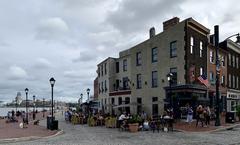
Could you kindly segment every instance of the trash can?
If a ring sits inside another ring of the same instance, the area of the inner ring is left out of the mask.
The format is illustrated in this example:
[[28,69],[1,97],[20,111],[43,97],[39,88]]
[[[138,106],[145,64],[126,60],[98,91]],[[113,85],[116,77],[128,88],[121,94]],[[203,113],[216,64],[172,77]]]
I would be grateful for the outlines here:
[[235,121],[235,112],[227,112],[226,114],[226,118],[225,119],[226,123],[234,123]]
[[58,120],[54,120],[51,125],[51,130],[58,130]]
[[[49,115],[47,117],[47,129],[51,129],[52,117],[53,116]],[[53,117],[53,121],[55,118],[56,117]]]

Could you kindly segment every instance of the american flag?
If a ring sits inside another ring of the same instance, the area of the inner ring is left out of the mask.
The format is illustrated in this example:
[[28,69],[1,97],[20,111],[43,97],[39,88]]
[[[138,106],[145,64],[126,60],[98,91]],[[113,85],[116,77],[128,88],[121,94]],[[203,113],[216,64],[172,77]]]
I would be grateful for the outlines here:
[[199,81],[207,87],[209,87],[209,83],[207,77],[204,75],[200,75],[198,78]]

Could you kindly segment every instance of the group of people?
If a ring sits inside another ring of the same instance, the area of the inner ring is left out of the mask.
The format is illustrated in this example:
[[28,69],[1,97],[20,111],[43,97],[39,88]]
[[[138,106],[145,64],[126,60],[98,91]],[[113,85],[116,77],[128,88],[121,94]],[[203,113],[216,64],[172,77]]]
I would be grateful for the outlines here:
[[[210,119],[213,118],[214,118],[214,111],[211,110],[209,106],[206,106],[198,105],[196,109],[195,115],[196,117],[196,127],[198,126],[199,122],[201,122],[201,126],[204,127],[208,127],[206,126],[210,125]],[[193,121],[193,117],[194,113],[193,109],[188,104],[187,109],[187,122],[190,123]]]

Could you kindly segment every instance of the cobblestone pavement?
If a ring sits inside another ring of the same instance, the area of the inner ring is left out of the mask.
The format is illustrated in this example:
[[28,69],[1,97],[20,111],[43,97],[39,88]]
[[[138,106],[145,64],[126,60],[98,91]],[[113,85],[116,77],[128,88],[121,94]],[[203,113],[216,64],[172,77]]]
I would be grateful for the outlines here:
[[64,134],[51,138],[32,141],[14,143],[10,143],[10,145],[236,145],[240,144],[240,128],[234,128],[236,129],[212,133],[191,133],[173,132],[165,133],[167,132],[154,133],[147,131],[135,133],[123,132],[116,129],[107,128],[103,127],[89,127],[86,125],[73,125],[69,123],[65,123],[64,119],[59,119],[59,124],[60,128],[64,130]]

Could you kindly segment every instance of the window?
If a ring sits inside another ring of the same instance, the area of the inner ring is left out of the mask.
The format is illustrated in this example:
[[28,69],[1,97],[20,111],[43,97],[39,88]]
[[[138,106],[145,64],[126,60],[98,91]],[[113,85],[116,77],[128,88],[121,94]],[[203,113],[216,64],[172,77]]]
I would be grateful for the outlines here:
[[231,66],[231,54],[229,52],[228,57],[228,65]]
[[141,78],[141,74],[137,74],[137,89],[141,89],[142,87]]
[[203,49],[203,43],[204,42],[200,41],[200,57],[202,57]]
[[240,58],[236,57],[236,67],[238,70],[239,66],[239,59]]
[[118,99],[118,104],[121,105],[122,103],[122,98],[120,96]]
[[235,88],[235,77],[236,76],[232,75],[232,88]]
[[101,83],[99,83],[99,95],[101,92]]
[[177,83],[177,68],[170,68],[170,72],[173,74],[171,82],[172,85],[176,85]]
[[178,41],[174,41],[170,43],[170,56],[171,58],[176,57],[177,57],[177,49],[176,42]]
[[210,62],[213,63],[214,63],[214,54],[213,50],[210,50]]
[[111,104],[114,105],[115,103],[115,99],[113,98],[111,98]]
[[99,66],[97,71],[98,73],[98,77],[100,77],[100,67]]
[[221,65],[224,66],[225,66],[225,56],[222,56],[221,59]]
[[103,82],[101,82],[101,92],[104,92],[103,86],[104,86]]
[[127,71],[127,59],[124,59],[123,62],[123,71]]
[[155,62],[157,62],[157,56],[158,52],[157,51],[157,47],[153,48],[152,49],[152,63]]
[[130,99],[131,98],[127,97],[125,99],[125,104],[129,104],[130,103]]
[[107,90],[107,84],[106,79],[104,83],[105,89],[105,93]]
[[215,73],[211,72],[209,74],[209,79],[211,84],[215,84],[214,79],[214,74]]
[[137,52],[136,57],[136,65],[139,66],[143,63],[142,62],[141,52]]
[[200,67],[200,76],[204,75],[203,74],[203,67]]
[[117,79],[116,82],[116,90],[120,89],[119,88],[119,79]]
[[157,82],[158,80],[157,75],[157,71],[152,71],[152,87],[154,88],[158,86]]
[[124,90],[128,89],[128,77],[123,77],[123,88]]
[[221,85],[225,86],[225,77],[226,76],[222,75],[221,80]]
[[194,41],[194,38],[192,36],[190,39],[190,53],[193,54]]
[[232,66],[235,67],[235,56],[233,54],[232,59]]
[[142,98],[137,98],[137,105],[138,103],[137,108],[137,112],[138,114],[142,113],[142,105],[141,107],[142,102]]
[[158,97],[152,97],[152,102],[157,102],[158,101]]
[[152,115],[158,115],[158,104],[152,104]]
[[119,73],[119,62],[116,62],[116,73]]
[[103,65],[101,65],[101,73],[103,77]]
[[231,111],[235,111],[236,107],[236,101],[231,101]]
[[229,74],[228,79],[228,85],[231,89],[232,86],[231,83],[231,74]]
[[105,76],[107,73],[107,64],[105,62],[104,66],[105,70]]

